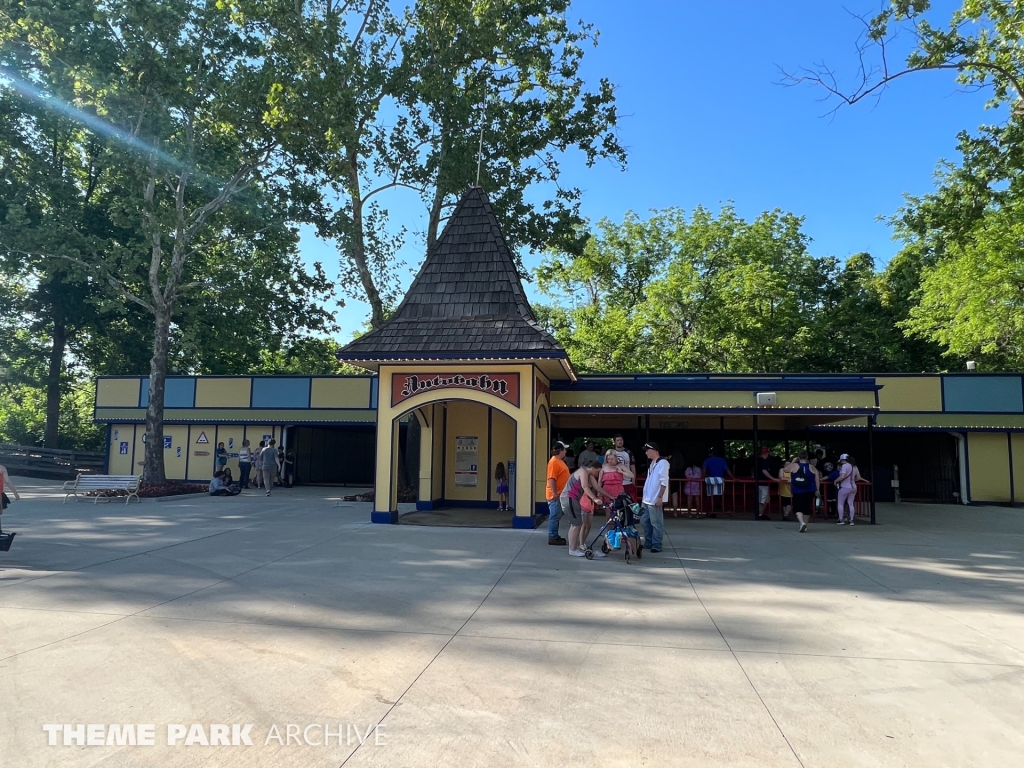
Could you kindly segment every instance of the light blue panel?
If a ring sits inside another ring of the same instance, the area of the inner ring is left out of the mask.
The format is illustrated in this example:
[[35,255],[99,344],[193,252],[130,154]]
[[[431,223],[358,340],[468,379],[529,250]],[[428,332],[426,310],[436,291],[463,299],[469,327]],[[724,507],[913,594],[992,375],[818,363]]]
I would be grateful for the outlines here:
[[251,408],[309,408],[311,383],[311,378],[292,378],[254,377],[252,381],[252,391]]
[[1019,413],[1024,411],[1024,403],[1020,376],[988,376],[967,374],[954,376],[943,376],[944,410],[950,412],[1000,412]]
[[370,394],[370,398],[369,409],[376,409],[378,406],[378,394],[379,376],[375,376],[371,381]]
[[[185,378],[167,378],[165,382],[165,408],[193,408],[195,397],[195,379],[191,377]],[[141,381],[140,394],[140,408],[148,407],[149,385],[149,377],[143,377]]]

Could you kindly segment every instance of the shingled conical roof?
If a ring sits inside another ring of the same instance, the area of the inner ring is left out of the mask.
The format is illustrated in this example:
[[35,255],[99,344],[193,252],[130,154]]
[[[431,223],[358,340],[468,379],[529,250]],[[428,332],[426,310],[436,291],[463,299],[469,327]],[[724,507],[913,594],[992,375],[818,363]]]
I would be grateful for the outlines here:
[[527,300],[510,252],[486,195],[480,187],[471,187],[459,203],[397,310],[384,326],[363,336],[344,347],[337,355],[340,360],[370,362],[390,360],[524,358],[567,358],[564,349],[537,321]]

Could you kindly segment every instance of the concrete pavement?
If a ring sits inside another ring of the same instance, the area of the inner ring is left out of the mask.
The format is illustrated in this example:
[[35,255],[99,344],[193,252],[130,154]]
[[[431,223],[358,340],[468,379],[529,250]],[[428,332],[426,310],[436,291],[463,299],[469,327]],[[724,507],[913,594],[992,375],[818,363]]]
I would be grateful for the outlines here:
[[[11,553],[0,554],[0,754],[1,766],[559,766],[1020,766],[1024,757],[1024,511],[1003,509],[881,505],[879,527],[814,524],[804,536],[781,521],[669,520],[665,551],[628,566],[618,557],[586,562],[547,544],[545,531],[370,526],[368,504],[338,503],[335,489],[297,489],[262,495],[123,506],[115,503],[61,505],[44,483],[4,514],[3,527],[20,532]],[[44,724],[153,724],[155,746],[63,746],[63,730],[49,747]],[[197,731],[190,746],[167,744],[168,726],[184,726],[247,725],[253,746],[203,746]],[[333,734],[330,747],[321,743],[325,723]]]

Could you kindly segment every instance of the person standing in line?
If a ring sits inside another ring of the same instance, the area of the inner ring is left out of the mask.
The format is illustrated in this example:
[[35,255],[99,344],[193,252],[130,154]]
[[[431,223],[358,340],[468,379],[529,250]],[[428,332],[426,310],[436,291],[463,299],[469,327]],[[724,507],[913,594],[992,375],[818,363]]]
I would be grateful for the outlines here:
[[254,480],[253,487],[258,490],[261,486],[263,477],[262,460],[262,456],[265,446],[265,441],[260,440],[258,447],[253,453],[252,457],[254,469]]
[[661,457],[657,443],[648,441],[643,448],[650,462],[643,490],[641,523],[644,531],[645,541],[644,545],[652,553],[661,553],[662,543],[664,532],[664,505],[668,498],[670,477],[668,460]]
[[721,507],[724,514],[724,480],[727,475],[731,479],[735,479],[725,460],[716,455],[714,447],[709,447],[708,456],[703,463],[703,472],[706,489],[706,493],[709,498],[709,517],[716,517],[714,500],[716,496],[721,498]]
[[686,481],[685,486],[685,491],[687,502],[687,510],[690,517],[693,518],[697,517],[699,501],[701,497],[701,481],[703,478],[703,469],[699,466],[694,464],[686,469],[685,474]]
[[228,455],[223,442],[219,442],[215,451],[215,472],[223,472],[228,462]]
[[243,439],[238,458],[240,475],[239,482],[240,489],[247,489],[249,486],[252,464],[253,452],[250,447],[250,443],[248,439]]
[[624,490],[630,497],[635,499],[635,486],[636,466],[635,459],[631,451],[625,447],[624,439],[621,434],[615,434],[613,439],[614,443],[614,447],[619,459],[619,465],[624,469],[629,469],[630,476],[628,481],[624,473]]
[[[835,481],[838,492],[838,500],[837,509],[839,526],[844,524],[854,525],[855,508],[854,504],[857,490],[857,481],[862,479],[854,459],[847,454],[841,454],[840,461],[839,474]],[[847,505],[849,509],[848,522],[844,519]]]
[[261,460],[262,464],[264,481],[266,486],[266,496],[270,496],[278,473],[278,452],[276,448],[276,441],[272,438],[261,453]]
[[782,508],[783,520],[790,520],[793,504],[793,497],[790,482],[790,472],[788,468],[795,460],[795,457],[791,457],[780,469],[779,474],[779,492]]
[[584,450],[579,453],[578,460],[578,465],[583,466],[586,462],[591,461],[600,462],[600,458],[594,449],[594,444],[592,440],[587,440],[585,443]]
[[548,545],[565,545],[567,540],[559,535],[559,522],[563,514],[563,508],[560,500],[570,475],[569,470],[564,460],[567,445],[557,440],[552,446],[550,459],[547,466],[546,485],[546,497],[549,509],[548,534]]
[[773,464],[769,446],[763,446],[756,461],[755,479],[757,484],[759,513],[758,520],[770,520],[767,510],[770,499],[771,484],[777,481],[776,475],[772,472]]
[[800,527],[798,532],[802,533],[807,531],[807,519],[813,512],[815,495],[821,483],[821,478],[816,468],[809,463],[807,451],[801,451],[796,462],[788,466],[790,473],[790,484],[793,496],[793,505]]
[[598,486],[601,493],[610,501],[606,505],[606,513],[607,521],[610,522],[613,514],[612,509],[613,504],[620,494],[624,493],[624,479],[629,472],[628,468],[624,469],[619,463],[618,455],[614,449],[609,449],[605,454],[598,477]]

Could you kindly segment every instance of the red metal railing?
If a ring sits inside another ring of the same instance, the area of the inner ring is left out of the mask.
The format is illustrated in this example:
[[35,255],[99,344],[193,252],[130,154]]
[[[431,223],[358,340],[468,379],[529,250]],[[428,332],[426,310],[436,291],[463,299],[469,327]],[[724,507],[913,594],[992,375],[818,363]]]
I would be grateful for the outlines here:
[[[757,481],[752,478],[725,478],[723,482],[723,492],[721,496],[711,497],[707,495],[704,480],[694,481],[700,483],[701,493],[695,497],[695,509],[689,508],[685,488],[686,482],[695,482],[682,479],[670,479],[669,501],[664,507],[666,514],[676,516],[689,514],[694,515],[724,514],[734,516],[753,516],[758,507]],[[857,491],[854,501],[855,517],[870,518],[872,486],[870,482],[862,480],[857,483]],[[829,502],[838,491],[832,483],[823,483],[820,489],[819,503],[815,505],[812,519],[834,517],[829,507]],[[768,514],[781,516],[784,497],[779,494],[779,484],[776,480],[769,487]],[[627,486],[627,490],[632,490],[634,500],[639,502],[646,477],[639,475],[634,486]]]

